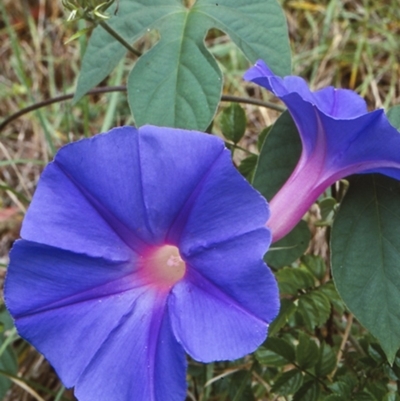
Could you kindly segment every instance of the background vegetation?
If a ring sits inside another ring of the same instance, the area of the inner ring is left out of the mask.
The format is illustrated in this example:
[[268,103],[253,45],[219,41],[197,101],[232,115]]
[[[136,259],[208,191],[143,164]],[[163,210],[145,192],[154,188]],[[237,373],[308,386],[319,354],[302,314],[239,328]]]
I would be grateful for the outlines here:
[[[188,400],[204,401],[281,400],[310,401],[324,399],[329,401],[354,400],[390,401],[399,399],[400,355],[391,368],[377,343],[348,312],[336,294],[329,272],[329,257],[325,239],[329,232],[329,227],[313,228],[313,235],[306,257],[295,263],[296,269],[289,269],[284,262],[272,262],[283,296],[281,314],[271,328],[270,338],[256,354],[236,362],[203,365],[190,361]],[[26,114],[2,126],[5,119],[24,108],[61,95],[73,93],[87,40],[85,36],[65,44],[76,31],[85,27],[85,22],[68,23],[60,1],[48,0],[1,0],[0,8],[0,281],[4,279],[10,246],[18,236],[22,219],[32,197],[40,172],[59,147],[68,142],[106,130],[113,126],[133,123],[125,95],[120,92],[98,93],[86,96],[74,106],[68,101],[58,102]],[[306,78],[314,89],[330,85],[353,89],[364,97],[371,109],[400,104],[400,8],[397,0],[374,0],[315,1],[282,1],[288,22],[293,55],[293,73]],[[36,400],[74,400],[72,391],[65,390],[44,358],[18,336],[2,304],[0,310],[0,399],[25,401]],[[250,64],[222,32],[212,29],[206,39],[207,45],[219,63],[224,75],[224,94],[258,98],[275,102],[269,94],[243,82],[241,77]],[[258,153],[257,140],[259,133],[277,119],[278,111],[243,103],[248,122],[245,136],[236,145],[244,150],[235,151],[235,162],[245,174],[249,153]],[[100,86],[120,86],[125,84],[133,59],[128,56]],[[143,53],[158,40],[157,33],[151,32],[134,46]],[[213,133],[227,136],[220,111],[214,120]],[[309,217],[311,223],[326,218],[323,210],[315,206]],[[221,103],[221,111],[229,103]]]

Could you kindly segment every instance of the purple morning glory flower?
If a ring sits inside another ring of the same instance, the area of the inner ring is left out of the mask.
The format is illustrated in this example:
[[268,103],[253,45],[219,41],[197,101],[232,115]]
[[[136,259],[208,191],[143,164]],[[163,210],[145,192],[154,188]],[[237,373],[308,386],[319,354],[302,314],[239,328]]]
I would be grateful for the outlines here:
[[400,134],[388,121],[383,110],[368,112],[365,101],[353,91],[328,87],[312,93],[303,78],[292,76],[281,78],[273,74],[263,61],[259,61],[245,73],[244,78],[260,85],[271,91],[285,103],[298,129],[302,143],[302,152],[299,162],[288,180],[270,202],[271,216],[268,225],[272,231],[274,242],[288,234],[319,196],[332,184],[343,177],[357,173],[381,173],[400,180]]
[[265,340],[269,323],[276,316],[279,306],[277,286],[272,274],[262,259],[270,243],[271,235],[265,224],[269,214],[267,204],[258,193],[249,186],[232,165],[229,153],[219,138],[195,132],[147,126],[139,129],[124,127],[65,146],[45,169],[23,224],[21,236],[12,249],[5,287],[6,302],[21,336],[28,340],[49,360],[67,387],[75,386],[75,394],[81,401],[161,401],[184,400],[186,392],[185,370],[186,366],[185,351],[195,359],[204,362],[239,358],[256,349]]

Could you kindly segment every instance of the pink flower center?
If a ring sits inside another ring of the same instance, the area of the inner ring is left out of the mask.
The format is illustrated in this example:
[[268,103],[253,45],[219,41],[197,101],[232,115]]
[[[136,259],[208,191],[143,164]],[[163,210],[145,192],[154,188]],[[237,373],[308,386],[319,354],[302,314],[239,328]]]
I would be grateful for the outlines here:
[[144,255],[140,262],[140,271],[145,282],[155,286],[161,290],[167,290],[184,277],[186,270],[186,264],[181,257],[177,247],[170,245],[165,245],[149,251],[146,255]]

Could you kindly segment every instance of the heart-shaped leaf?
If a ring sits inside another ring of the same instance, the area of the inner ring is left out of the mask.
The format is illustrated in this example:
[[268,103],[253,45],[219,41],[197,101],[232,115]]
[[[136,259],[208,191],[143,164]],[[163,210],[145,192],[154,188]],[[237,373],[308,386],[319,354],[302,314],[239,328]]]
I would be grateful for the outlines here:
[[[252,63],[260,58],[264,59],[277,74],[288,75],[291,69],[290,52],[286,22],[282,9],[276,0],[199,0],[190,8],[185,7],[181,0],[120,0],[119,11],[106,22],[110,27],[128,42],[132,43],[150,30],[155,29],[160,33],[160,41],[135,64],[128,81],[128,99],[137,125],[150,124],[205,130],[214,116],[220,98],[222,87],[222,76],[216,62],[205,46],[204,39],[209,28],[218,28],[226,33]],[[79,100],[85,93],[104,79],[113,69],[126,52],[126,48],[100,26],[94,30],[84,57],[76,94],[74,100]]]
[[367,175],[353,177],[349,190],[342,203],[333,225],[331,239],[332,271],[335,283],[339,293],[350,310],[356,317],[379,341],[388,358],[389,362],[393,362],[396,353],[400,346],[400,183],[396,180],[379,175]]

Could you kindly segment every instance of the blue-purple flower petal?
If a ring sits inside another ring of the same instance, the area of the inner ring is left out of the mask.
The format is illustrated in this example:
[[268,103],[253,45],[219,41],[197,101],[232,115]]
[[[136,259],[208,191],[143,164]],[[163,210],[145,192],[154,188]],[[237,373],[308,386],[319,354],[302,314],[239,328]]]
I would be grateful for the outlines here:
[[302,100],[318,107],[321,112],[332,117],[336,117],[344,119],[360,116],[367,112],[367,107],[365,101],[357,94],[351,90],[343,89],[337,89],[333,87],[327,87],[315,92],[310,91],[307,83],[303,78],[295,76],[289,76],[282,78],[274,74],[265,63],[263,60],[258,60],[254,67],[250,68],[244,75],[244,79],[258,84],[266,88],[280,98],[284,98],[288,95],[293,94],[297,94]]
[[[168,233],[185,206],[196,193],[197,188],[224,150],[224,143],[216,137],[196,132],[189,132],[177,129],[146,126],[140,128],[139,142],[140,146],[140,169],[145,207],[149,226],[154,235],[155,241],[165,241],[166,233]],[[191,137],[188,142],[188,133]]]
[[[278,289],[273,274],[265,265],[262,259],[265,248],[265,244],[270,242],[270,232],[264,228],[260,228],[229,240],[215,244],[208,248],[204,248],[186,258],[187,262],[191,268],[225,292],[226,295],[263,321],[267,325],[276,317],[279,307]],[[249,266],[244,270],[242,266]],[[226,275],[229,270],[229,276]]]
[[[171,229],[169,237],[178,243],[183,255],[188,255],[204,248],[208,248],[222,241],[234,238],[263,226],[269,217],[269,210],[264,199],[260,194],[256,194],[243,177],[236,171],[232,170],[232,164],[229,153],[226,149],[210,167],[208,173],[198,185],[191,198],[187,203]],[[265,246],[268,247],[270,241],[269,232],[265,232]]]
[[310,91],[303,79],[293,76],[282,78],[275,76],[261,59],[244,75],[245,79],[252,81],[270,90],[285,103],[297,126],[303,146],[301,157],[293,173],[286,183],[271,201],[271,218],[268,223],[273,232],[273,238],[275,242],[285,235],[295,226],[312,204],[324,190],[340,178],[357,173],[382,173],[400,180],[400,134],[388,121],[382,109],[368,113],[365,101],[353,91],[329,87],[315,92]]
[[[15,320],[18,332],[48,358],[67,387],[75,386],[75,393],[81,401],[104,400],[183,401],[186,391],[184,350],[200,361],[238,358],[253,350],[265,340],[269,323],[277,313],[279,301],[276,282],[262,259],[271,241],[270,231],[264,227],[269,211],[264,199],[253,190],[234,168],[221,140],[210,135],[167,128],[143,127],[139,129],[125,127],[63,147],[44,171],[23,225],[22,240],[14,244],[5,287],[6,303]],[[201,329],[202,344],[192,326],[196,318]],[[174,272],[164,271],[168,266],[178,266]]]
[[[54,162],[49,164],[43,173],[28,211],[22,224],[21,236],[25,239],[76,252],[84,252],[89,255],[111,259],[122,260],[129,258],[131,249],[117,233],[110,228],[109,222],[103,212],[103,207],[96,207],[68,176]],[[106,216],[118,224],[108,211]]]
[[38,350],[44,354],[59,374],[66,386],[72,387],[78,378],[115,327],[119,324],[124,315],[129,312],[135,300],[143,291],[139,283],[135,283],[132,273],[133,266],[129,263],[110,261],[100,258],[94,258],[27,241],[21,240],[14,245],[11,254],[5,289],[5,301],[14,319],[20,335],[32,343]]
[[[270,233],[262,228],[200,250],[186,258],[191,269],[185,280],[175,286],[169,301],[172,315],[172,324],[176,335],[188,353],[197,360],[205,362],[216,360],[232,359],[253,352],[266,335],[269,324],[277,315],[279,308],[279,297],[277,285],[272,273],[261,260],[265,247],[265,243],[270,241]],[[248,266],[245,270],[241,266]]]
[[267,334],[268,323],[253,314],[204,277],[193,269],[189,271],[184,280],[176,284],[169,300],[169,305],[171,312],[172,327],[175,335],[186,351],[195,359],[202,362],[208,362],[219,360],[237,359],[254,350],[263,342]]
[[186,379],[185,375],[186,363],[183,349],[173,336],[171,329],[164,299],[157,299],[156,294],[147,292],[137,299],[129,312],[125,315],[119,324],[104,343],[76,384],[75,393],[78,399],[94,401],[122,400],[149,401],[181,401],[185,399],[186,389]]

